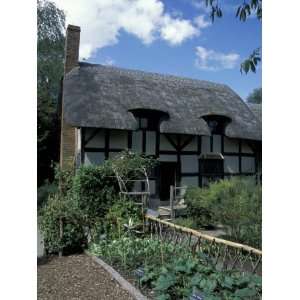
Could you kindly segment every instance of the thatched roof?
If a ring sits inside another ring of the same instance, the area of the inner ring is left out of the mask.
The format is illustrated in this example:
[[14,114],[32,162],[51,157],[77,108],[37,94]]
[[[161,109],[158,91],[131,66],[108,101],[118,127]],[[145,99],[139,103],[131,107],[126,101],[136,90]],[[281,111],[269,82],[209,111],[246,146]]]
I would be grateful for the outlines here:
[[262,121],[262,105],[260,104],[253,104],[249,103],[248,105],[254,114],[258,119],[261,123]]
[[250,109],[238,95],[227,86],[206,81],[190,79],[172,76],[118,68],[114,67],[81,63],[66,75],[64,80],[63,93],[64,104],[63,108],[65,121],[74,126],[133,130],[137,128],[136,120],[130,110],[137,109],[153,109],[168,113],[169,119],[162,122],[159,130],[164,133],[174,133],[204,135],[210,135],[209,129],[206,122],[202,117],[210,114],[226,116],[232,120],[226,128],[225,134],[229,137],[261,140],[261,128],[259,122]]

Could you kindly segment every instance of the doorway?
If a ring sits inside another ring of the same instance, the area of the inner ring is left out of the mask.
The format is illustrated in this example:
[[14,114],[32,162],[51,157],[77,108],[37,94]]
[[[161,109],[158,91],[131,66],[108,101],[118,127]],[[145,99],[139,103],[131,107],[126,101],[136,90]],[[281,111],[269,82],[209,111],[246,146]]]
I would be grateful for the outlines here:
[[161,201],[165,201],[169,200],[170,196],[170,186],[172,185],[174,186],[176,182],[178,174],[178,163],[176,162],[160,162],[160,166],[159,187],[159,196]]

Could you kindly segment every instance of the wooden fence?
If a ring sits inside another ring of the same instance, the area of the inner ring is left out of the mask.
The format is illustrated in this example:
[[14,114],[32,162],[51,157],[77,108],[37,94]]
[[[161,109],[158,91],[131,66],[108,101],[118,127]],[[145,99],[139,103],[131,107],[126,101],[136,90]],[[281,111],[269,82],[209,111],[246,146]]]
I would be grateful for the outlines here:
[[218,269],[234,270],[261,275],[262,251],[249,246],[214,237],[189,228],[184,227],[147,215],[146,218],[148,229],[152,237],[158,238],[165,242],[171,242],[177,245],[189,247],[193,254],[200,251],[209,257]]

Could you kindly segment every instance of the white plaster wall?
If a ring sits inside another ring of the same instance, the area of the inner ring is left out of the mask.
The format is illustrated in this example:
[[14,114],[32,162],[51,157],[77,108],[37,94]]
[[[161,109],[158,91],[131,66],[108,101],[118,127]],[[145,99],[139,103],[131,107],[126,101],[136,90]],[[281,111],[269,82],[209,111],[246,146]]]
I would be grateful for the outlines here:
[[197,151],[197,137],[195,136],[189,144],[182,149],[184,151]]
[[133,131],[132,134],[132,150],[137,153],[141,153],[142,151],[142,131]]
[[213,135],[213,152],[216,153],[221,153],[221,135]]
[[253,151],[249,146],[247,143],[248,142],[243,141],[242,144],[242,153],[253,153]]
[[237,152],[239,151],[239,147],[238,140],[234,139],[230,139],[224,136],[224,151],[227,152]]
[[[103,148],[105,147],[105,138],[104,131],[105,130],[101,129],[92,140],[91,140],[87,143],[86,147]],[[88,140],[89,138],[93,133],[95,129],[86,129],[85,134],[85,140]]]
[[196,155],[181,155],[181,172],[198,172],[198,156]]
[[80,153],[81,151],[81,129],[79,128],[80,129],[76,129],[77,138],[76,139],[77,146],[76,150],[77,148],[77,153]]
[[152,131],[147,131],[146,134],[146,154],[151,155],[155,155],[156,151],[156,132]]
[[112,148],[117,148],[124,149],[128,147],[128,135],[127,131],[123,130],[111,130],[110,132],[110,136],[109,147]]
[[224,172],[231,173],[238,173],[239,171],[239,158],[236,156],[224,156]]
[[177,162],[177,156],[175,155],[160,155],[159,157],[159,161],[172,162]]
[[201,136],[201,153],[210,153],[210,137],[208,136]]
[[105,154],[102,152],[85,152],[84,163],[86,165],[99,165],[103,164],[103,163],[105,159]]
[[241,162],[242,168],[242,172],[247,172],[251,173],[252,171],[254,174],[255,170],[255,158],[253,157],[242,157]]
[[186,177],[185,176],[181,178],[181,185],[184,186],[184,185],[189,186],[198,186],[198,176],[194,176]]
[[160,150],[175,151],[175,149],[172,145],[163,134],[160,134]]

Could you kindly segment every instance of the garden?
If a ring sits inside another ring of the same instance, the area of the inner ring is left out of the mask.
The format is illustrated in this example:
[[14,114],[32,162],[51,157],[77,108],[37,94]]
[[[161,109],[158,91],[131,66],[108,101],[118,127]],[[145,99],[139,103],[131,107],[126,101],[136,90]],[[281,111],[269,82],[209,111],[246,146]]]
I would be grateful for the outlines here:
[[[99,257],[118,271],[129,281],[134,284],[150,299],[236,299],[261,299],[261,276],[235,268],[219,268],[211,254],[212,247],[204,243],[197,244],[189,234],[187,239],[175,234],[172,240],[173,229],[178,225],[198,230],[215,227],[222,225],[225,231],[223,239],[244,244],[260,249],[261,245],[261,186],[256,184],[254,179],[236,177],[212,183],[206,188],[189,188],[185,196],[187,207],[187,216],[174,220],[175,227],[171,230],[160,233],[152,228],[153,222],[145,217],[145,212],[130,199],[120,199],[118,183],[114,175],[116,165],[124,177],[135,179],[137,168],[151,169],[158,163],[155,159],[129,152],[123,152],[115,158],[107,161],[101,166],[83,166],[76,170],[56,171],[56,184],[46,184],[39,192],[38,212],[39,216],[39,225],[44,237],[45,247],[49,255],[61,253],[65,255],[85,250],[90,254]],[[213,240],[214,247],[219,250],[217,240]],[[240,250],[238,255],[245,255]],[[195,247],[190,247],[194,243]]]

